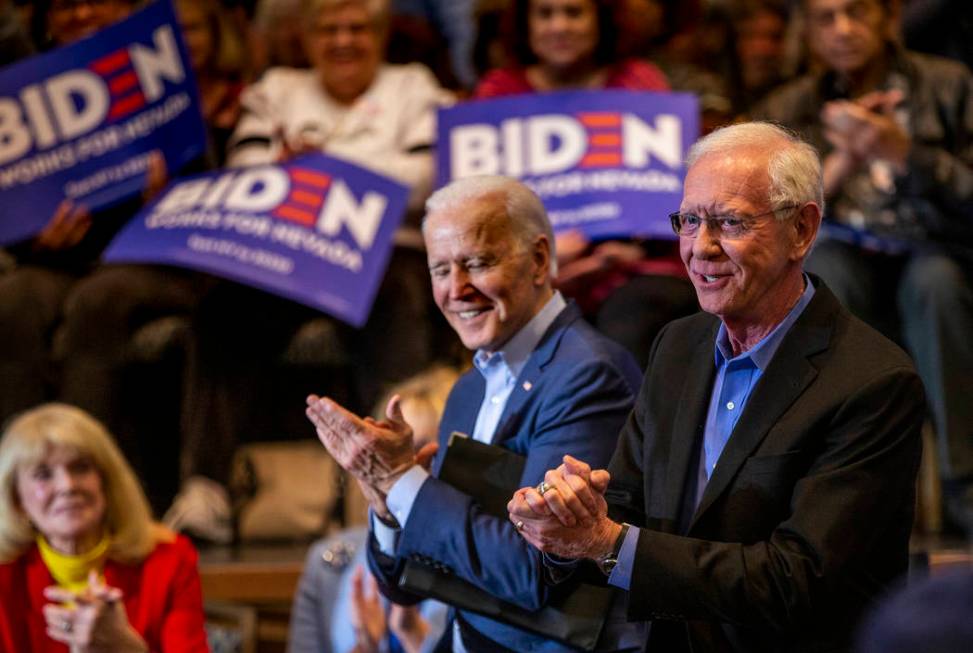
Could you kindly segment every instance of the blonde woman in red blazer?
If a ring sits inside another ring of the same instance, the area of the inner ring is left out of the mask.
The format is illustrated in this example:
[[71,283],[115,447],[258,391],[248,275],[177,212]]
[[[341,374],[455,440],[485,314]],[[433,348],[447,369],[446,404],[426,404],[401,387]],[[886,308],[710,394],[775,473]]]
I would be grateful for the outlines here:
[[148,504],[135,477],[105,428],[82,410],[67,405],[47,404],[23,413],[6,427],[0,446],[0,653],[102,653],[194,653],[207,651],[197,555],[189,541],[168,531],[151,520]]

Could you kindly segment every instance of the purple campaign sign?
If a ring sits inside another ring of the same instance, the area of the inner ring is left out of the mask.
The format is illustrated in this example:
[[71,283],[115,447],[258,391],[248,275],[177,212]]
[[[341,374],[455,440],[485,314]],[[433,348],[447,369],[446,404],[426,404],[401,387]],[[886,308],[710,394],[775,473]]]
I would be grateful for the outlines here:
[[391,253],[393,235],[405,211],[409,189],[400,184],[346,162],[315,153],[280,165],[267,165],[213,172],[180,180],[129,223],[111,243],[104,256],[107,261],[169,264],[205,271],[266,290],[329,313],[358,327],[366,321]]
[[95,211],[141,191],[144,186],[148,152],[161,149],[171,172],[204,152],[206,137],[189,61],[170,1],[152,3],[125,20],[66,47],[24,61],[0,70],[0,244],[18,241],[36,234],[48,222],[60,201],[68,198]]
[[645,236],[674,238],[666,214],[678,209],[684,176],[683,156],[699,135],[699,112],[696,97],[689,94],[609,90],[542,93],[466,103],[440,110],[438,120],[438,184],[478,174],[502,174],[521,179],[538,194],[547,209],[555,230],[579,229],[592,238],[615,236]]

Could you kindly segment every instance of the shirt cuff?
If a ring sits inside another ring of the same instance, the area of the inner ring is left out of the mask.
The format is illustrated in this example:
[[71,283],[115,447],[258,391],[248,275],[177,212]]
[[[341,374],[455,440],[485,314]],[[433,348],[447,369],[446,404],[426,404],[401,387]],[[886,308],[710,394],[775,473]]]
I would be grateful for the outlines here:
[[369,509],[370,528],[379,546],[379,550],[384,554],[390,557],[395,557],[396,553],[398,536],[401,529],[390,527],[381,521],[370,507]]
[[398,523],[401,529],[405,527],[412,509],[415,500],[423,484],[429,476],[428,472],[419,465],[414,465],[402,475],[390,489],[386,498],[387,507]]
[[631,585],[631,579],[638,539],[640,533],[640,529],[633,526],[629,528],[618,554],[617,561],[608,578],[608,583],[614,586],[625,590],[629,590]]

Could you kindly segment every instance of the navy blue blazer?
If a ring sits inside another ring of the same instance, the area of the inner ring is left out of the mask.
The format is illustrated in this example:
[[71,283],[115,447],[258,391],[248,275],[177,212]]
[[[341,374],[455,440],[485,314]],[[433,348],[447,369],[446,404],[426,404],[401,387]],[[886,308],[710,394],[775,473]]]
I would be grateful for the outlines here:
[[[539,484],[547,470],[557,467],[566,453],[599,467],[607,466],[640,385],[641,371],[630,354],[585,323],[578,308],[572,303],[560,313],[526,363],[507,402],[492,442],[527,458],[520,486]],[[433,463],[433,476],[423,484],[399,540],[396,559],[381,554],[374,536],[370,538],[369,563],[389,599],[406,604],[418,599],[396,588],[404,561],[411,557],[444,565],[457,576],[506,601],[534,611],[544,604],[548,594],[540,553],[528,545],[508,520],[484,514],[471,498],[436,478],[450,434],[455,430],[471,435],[485,391],[485,381],[475,368],[460,378],[451,392],[439,428],[440,451]],[[491,640],[515,651],[566,651],[566,646],[482,616],[462,611],[464,621]]]

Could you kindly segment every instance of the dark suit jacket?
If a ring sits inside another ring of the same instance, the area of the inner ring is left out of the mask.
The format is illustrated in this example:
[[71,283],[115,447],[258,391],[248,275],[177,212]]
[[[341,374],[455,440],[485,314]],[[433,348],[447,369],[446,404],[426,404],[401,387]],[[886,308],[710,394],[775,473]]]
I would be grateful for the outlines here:
[[[571,304],[557,317],[527,361],[506,404],[492,442],[527,457],[520,486],[539,484],[547,470],[557,467],[566,453],[600,466],[606,465],[616,444],[618,432],[631,409],[642,374],[631,355],[586,324],[576,306]],[[373,536],[370,540],[369,562],[385,593],[396,602],[413,602],[417,599],[396,589],[404,560],[411,557],[442,565],[461,578],[508,602],[533,610],[543,605],[548,595],[540,553],[527,544],[508,520],[484,514],[469,497],[435,478],[428,479],[420,490],[399,540],[396,560],[381,555]],[[483,376],[475,368],[464,375],[451,392],[441,421],[439,435],[440,451],[432,469],[438,471],[451,431],[471,434],[486,389]],[[516,651],[559,651],[565,647],[505,624],[470,613],[463,613],[464,620],[490,639]]]
[[924,407],[923,387],[904,352],[843,309],[825,285],[815,278],[816,295],[793,326],[754,389],[694,513],[692,489],[714,376],[714,345],[719,319],[703,313],[669,324],[656,340],[635,410],[625,426],[611,464],[610,502],[615,517],[641,527],[629,596],[629,619],[653,620],[648,649],[654,651],[680,651],[690,639],[694,651],[843,651],[862,609],[893,580],[906,571]]

